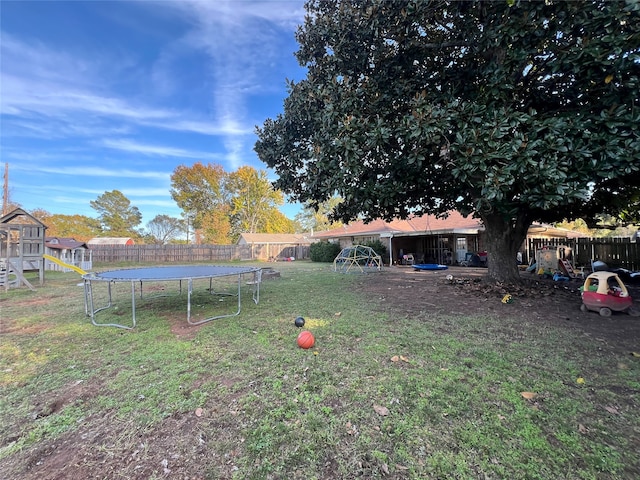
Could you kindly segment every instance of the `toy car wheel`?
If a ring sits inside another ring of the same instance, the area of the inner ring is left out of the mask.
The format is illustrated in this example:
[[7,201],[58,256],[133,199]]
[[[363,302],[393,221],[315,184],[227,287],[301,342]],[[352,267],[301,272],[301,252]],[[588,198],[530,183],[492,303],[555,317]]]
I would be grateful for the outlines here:
[[600,315],[604,317],[610,317],[612,314],[612,310],[606,307],[602,307],[599,311]]
[[640,316],[640,308],[633,305],[629,307],[629,308],[627,311],[628,314],[632,316],[636,317]]
[[581,304],[580,309],[583,312],[587,312],[589,311],[588,307],[584,304]]

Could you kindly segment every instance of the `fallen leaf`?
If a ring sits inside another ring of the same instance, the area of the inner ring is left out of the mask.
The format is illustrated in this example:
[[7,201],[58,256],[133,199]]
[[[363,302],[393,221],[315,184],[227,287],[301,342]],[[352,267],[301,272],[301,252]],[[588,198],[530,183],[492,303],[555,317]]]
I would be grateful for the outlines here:
[[576,379],[576,383],[580,384],[584,384],[585,383],[585,379],[583,377],[579,377]]
[[410,468],[403,465],[397,464],[395,465],[396,469],[405,471],[408,470],[410,470],[408,469]]
[[337,312],[333,315],[337,317],[341,316],[341,312]]
[[631,352],[630,354],[634,357],[640,357],[640,353],[638,352]]
[[584,425],[580,424],[578,426],[578,431],[583,434],[585,434],[589,431],[588,430]]
[[610,413],[615,414],[619,414],[619,412],[617,408],[610,406],[606,406],[605,409],[606,410]]
[[345,425],[345,426],[349,435],[353,435],[357,433],[357,431],[355,427],[350,423],[352,422],[347,422]]
[[389,409],[383,406],[378,405],[374,405],[373,408],[376,413],[382,416],[388,416],[390,412],[389,413]]
[[400,357],[400,361],[401,359],[402,361],[407,363],[409,362],[408,358],[401,355]]
[[608,84],[613,80],[614,76],[610,74],[605,77],[605,84]]
[[383,474],[388,475],[389,473],[389,469],[387,464],[385,463],[383,463],[380,468],[383,473]]
[[536,393],[532,392],[521,392],[521,396],[524,398],[529,400],[534,398],[538,395]]
[[203,413],[203,409],[202,408],[198,408],[195,410],[195,414],[197,417],[201,417]]
[[396,355],[392,357],[391,356],[391,361],[394,362],[398,362],[400,359],[400,357]]

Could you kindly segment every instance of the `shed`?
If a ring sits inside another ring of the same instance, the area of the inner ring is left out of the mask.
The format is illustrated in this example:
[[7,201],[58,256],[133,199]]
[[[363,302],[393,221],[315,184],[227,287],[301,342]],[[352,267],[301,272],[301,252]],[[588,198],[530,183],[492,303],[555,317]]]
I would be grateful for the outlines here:
[[136,244],[133,239],[129,237],[95,237],[87,242],[89,248],[94,245],[97,246],[120,246],[124,245],[128,246]]
[[240,246],[251,246],[251,259],[260,259],[272,261],[291,259],[304,259],[309,258],[309,247],[312,241],[307,235],[301,234],[278,234],[256,233],[242,233],[236,244]]

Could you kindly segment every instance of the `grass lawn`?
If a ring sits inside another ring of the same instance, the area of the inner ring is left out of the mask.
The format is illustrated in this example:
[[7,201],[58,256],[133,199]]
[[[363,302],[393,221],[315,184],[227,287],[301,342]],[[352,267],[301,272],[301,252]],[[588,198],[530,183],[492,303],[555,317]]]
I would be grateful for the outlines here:
[[[640,358],[612,353],[596,339],[545,323],[523,322],[519,319],[423,312],[398,316],[380,306],[382,299],[365,292],[366,282],[384,280],[384,276],[336,275],[327,264],[293,262],[267,265],[281,271],[281,278],[263,282],[258,306],[251,301],[249,287],[244,288],[241,315],[186,329],[186,295],[139,300],[135,330],[92,326],[85,315],[83,291],[78,274],[47,272],[47,283],[33,292],[25,288],[0,293],[0,476],[5,479],[174,478],[219,479],[335,479],[366,478],[426,479],[640,479]],[[196,316],[234,305],[234,297],[213,297],[205,291],[208,283],[196,286],[191,308]],[[131,316],[129,287],[114,285],[115,307],[98,314],[99,321],[125,321]],[[294,319],[301,314],[317,342],[309,351],[297,348]],[[163,292],[177,294],[177,286],[169,284]]]

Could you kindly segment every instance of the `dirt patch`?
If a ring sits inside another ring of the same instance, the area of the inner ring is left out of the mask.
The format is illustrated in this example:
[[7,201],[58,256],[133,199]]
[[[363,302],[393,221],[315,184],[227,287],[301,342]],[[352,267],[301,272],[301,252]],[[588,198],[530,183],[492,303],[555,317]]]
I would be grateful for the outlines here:
[[[582,312],[580,290],[582,279],[563,282],[541,279],[536,275],[523,272],[523,284],[516,286],[485,282],[486,269],[457,267],[439,271],[416,271],[409,267],[397,267],[383,270],[380,274],[368,274],[360,283],[361,290],[381,301],[381,308],[398,316],[411,316],[419,312],[430,312],[455,315],[480,315],[519,318],[524,321],[547,322],[556,326],[560,324],[576,329],[577,333],[587,335],[605,342],[615,349],[629,353],[640,350],[640,318],[616,312],[609,318],[601,317],[597,312]],[[640,306],[640,284],[625,283],[633,299]],[[511,303],[503,303],[506,294],[511,296]]]
[[207,324],[197,325],[190,325],[186,319],[186,314],[169,315],[164,315],[169,323],[171,332],[173,334],[178,338],[188,340],[195,338],[202,326]]

